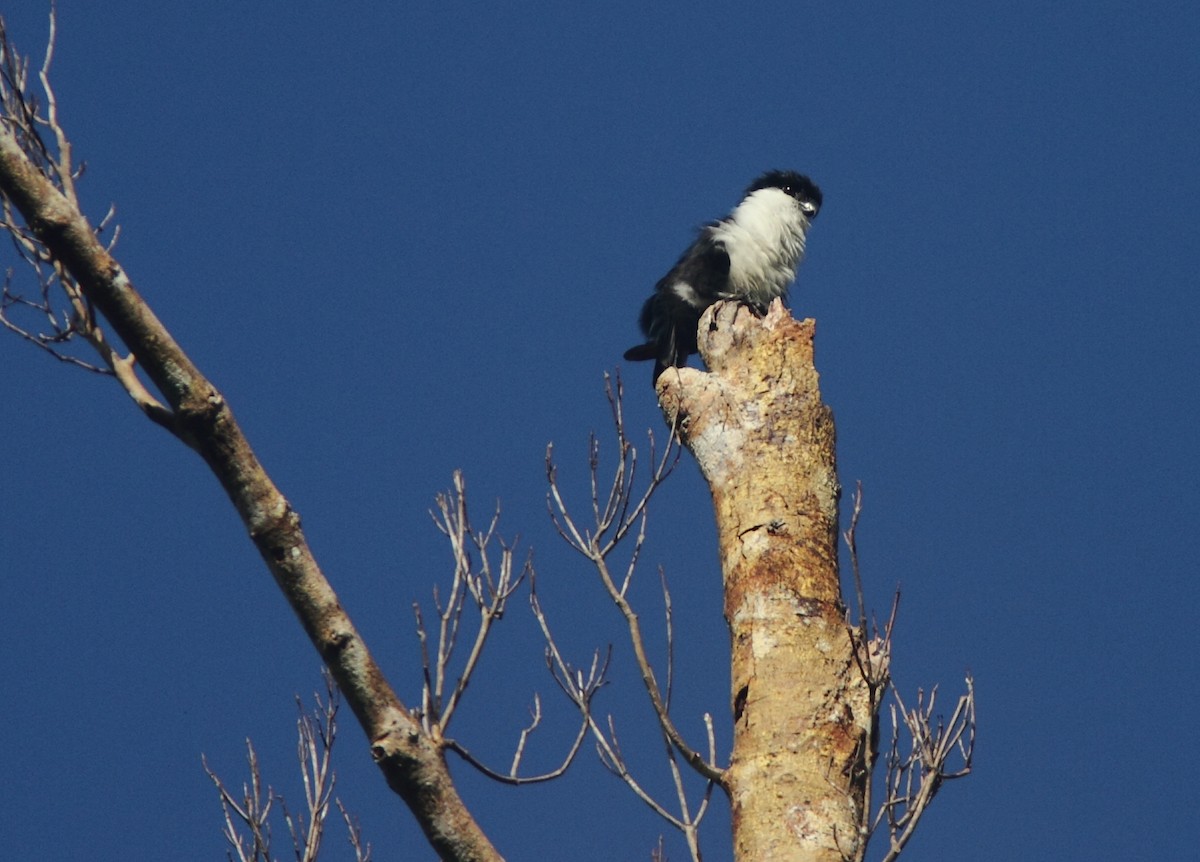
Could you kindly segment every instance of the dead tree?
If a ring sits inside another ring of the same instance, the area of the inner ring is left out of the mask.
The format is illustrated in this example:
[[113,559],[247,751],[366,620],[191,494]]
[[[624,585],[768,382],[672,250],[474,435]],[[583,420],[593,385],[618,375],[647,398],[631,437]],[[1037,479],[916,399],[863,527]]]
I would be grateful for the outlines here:
[[761,321],[747,308],[732,302],[711,308],[701,323],[702,353],[710,372],[684,368],[661,375],[658,386],[665,414],[694,455],[710,487],[716,513],[725,595],[725,616],[731,639],[734,748],[725,779],[733,808],[735,858],[744,859],[841,860],[858,856],[872,718],[868,684],[857,665],[855,639],[848,626],[840,592],[838,510],[840,493],[835,460],[835,434],[832,412],[821,400],[813,358],[813,321],[795,322],[777,299]]
[[[838,560],[838,485],[832,412],[821,400],[813,358],[813,321],[795,322],[777,300],[762,319],[738,303],[719,304],[705,314],[700,324],[700,350],[709,370],[669,369],[658,378],[657,392],[670,431],[692,452],[710,487],[716,515],[731,652],[734,746],[726,764],[718,763],[708,714],[708,750],[691,747],[677,727],[657,675],[646,658],[638,617],[626,598],[644,537],[644,502],[630,488],[637,457],[624,435],[619,394],[612,398],[620,459],[608,494],[597,493],[596,458],[593,453],[592,524],[585,530],[575,522],[550,469],[552,513],[565,540],[593,563],[608,594],[627,622],[635,656],[664,738],[680,804],[679,813],[667,813],[665,804],[646,801],[685,836],[693,860],[700,860],[697,830],[709,799],[689,808],[676,763],[680,761],[727,795],[732,806],[734,857],[739,860],[861,860],[870,830],[866,817],[874,721],[886,677],[884,640],[872,643],[849,622],[841,594]],[[628,535],[634,545],[623,568],[613,562],[616,545]],[[594,731],[602,751],[613,749],[612,734],[597,726]],[[642,797],[625,764],[615,761],[620,776]],[[649,479],[650,491],[662,477],[664,459]],[[668,616],[668,657],[673,649]]]
[[[534,603],[559,683],[584,714],[606,765],[685,839],[692,860],[701,860],[699,831],[713,788],[721,788],[732,804],[735,860],[865,860],[870,839],[886,826],[885,862],[900,854],[937,789],[947,780],[969,774],[973,752],[974,708],[972,681],[947,722],[935,713],[936,689],[908,710],[891,680],[889,662],[897,605],[882,627],[869,620],[859,571],[856,538],[862,493],[856,494],[852,526],[839,538],[839,499],[833,415],[821,398],[813,359],[814,321],[795,321],[777,300],[762,319],[739,303],[716,304],[701,320],[698,345],[709,370],[671,369],[659,376],[656,389],[669,429],[693,454],[710,486],[716,516],[731,653],[733,750],[725,761],[717,757],[711,713],[700,716],[707,731],[703,745],[689,743],[669,708],[674,640],[670,618],[671,597],[663,580],[668,664],[656,671],[647,657],[640,615],[627,599],[646,535],[646,503],[673,464],[670,448],[656,461],[652,437],[646,488],[634,489],[640,457],[625,433],[619,381],[609,389],[618,458],[608,483],[599,474],[599,443],[591,441],[591,480],[587,514],[576,518],[559,483],[550,451],[547,456],[551,514],[562,537],[594,566],[604,590],[624,621],[642,681],[659,724],[676,798],[670,802],[650,798],[621,754],[614,727],[589,716],[584,690],[558,648],[542,610]],[[892,730],[878,808],[872,805],[879,714],[887,693],[892,692]],[[838,560],[839,539],[849,547],[855,611],[851,614],[843,597]],[[690,800],[681,775],[687,767],[707,783],[699,800]]]

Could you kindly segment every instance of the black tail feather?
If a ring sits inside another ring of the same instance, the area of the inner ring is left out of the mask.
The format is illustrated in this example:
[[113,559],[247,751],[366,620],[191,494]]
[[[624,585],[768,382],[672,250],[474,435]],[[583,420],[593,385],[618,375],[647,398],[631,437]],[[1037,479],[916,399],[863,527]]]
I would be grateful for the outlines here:
[[653,342],[647,342],[628,349],[622,356],[627,361],[645,361],[657,358],[660,352],[659,346]]

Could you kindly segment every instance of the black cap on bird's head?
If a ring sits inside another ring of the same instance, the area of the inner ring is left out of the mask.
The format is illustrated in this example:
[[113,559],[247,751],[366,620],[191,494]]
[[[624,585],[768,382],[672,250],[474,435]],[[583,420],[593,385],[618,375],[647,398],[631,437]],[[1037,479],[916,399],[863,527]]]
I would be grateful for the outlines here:
[[778,188],[797,200],[810,219],[815,217],[819,211],[822,201],[822,194],[819,188],[806,176],[793,171],[772,170],[764,174],[754,181],[746,191],[747,196],[756,191],[769,188]]

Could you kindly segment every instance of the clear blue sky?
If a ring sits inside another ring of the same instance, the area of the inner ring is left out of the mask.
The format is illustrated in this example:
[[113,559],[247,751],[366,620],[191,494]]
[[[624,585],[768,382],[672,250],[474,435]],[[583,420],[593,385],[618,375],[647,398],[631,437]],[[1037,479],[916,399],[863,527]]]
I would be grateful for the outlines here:
[[[896,581],[905,588],[894,672],[905,692],[937,683],[951,696],[968,667],[978,680],[977,774],[944,790],[910,852],[915,859],[1183,859],[1196,850],[1195,616],[1199,595],[1197,202],[1200,198],[1200,11],[1180,3],[837,4],[527,3],[517,12],[435,3],[213,3],[61,0],[56,80],[64,121],[89,169],[82,188],[94,219],[115,201],[124,232],[117,253],[151,304],[230,400],[269,470],[303,516],[317,555],[402,696],[414,703],[419,686],[411,608],[449,568],[425,509],[463,468],[481,521],[499,496],[503,530],[535,548],[544,597],[580,662],[592,646],[616,643],[616,681],[603,694],[652,786],[666,788],[658,745],[636,727],[650,718],[612,607],[550,529],[544,510],[543,447],[555,440],[567,488],[583,497],[586,433],[607,423],[600,375],[634,342],[637,306],[701,222],[724,212],[758,171],[778,166],[810,173],[826,192],[792,308],[818,320],[818,368],[838,421],[841,480],[866,484],[862,561],[873,606],[885,610]],[[0,649],[7,664],[2,843],[11,859],[221,859],[220,814],[199,755],[239,783],[242,739],[255,739],[271,783],[296,799],[292,696],[319,686],[318,662],[202,462],[138,413],[111,382],[59,365],[13,337],[0,338],[5,475],[0,486]],[[698,739],[705,709],[727,721],[726,647],[711,508],[690,460],[673,477],[654,511],[641,599],[653,619],[654,566],[664,564],[674,589],[679,643],[678,722]],[[665,827],[585,753],[572,775],[552,787],[508,790],[462,774],[464,793],[503,852],[515,859],[645,859]],[[572,719],[542,667],[536,632],[520,605],[505,620],[455,733],[502,765],[535,690],[544,694],[550,726],[529,765],[552,764]],[[362,734],[347,717],[339,744],[339,792],[384,860],[433,856],[368,760]],[[3,12],[19,45],[41,52],[47,4],[23,0]],[[627,368],[631,427],[661,429],[645,366]],[[730,859],[726,814],[715,812],[704,845],[709,860]],[[335,823],[328,859],[345,858]]]

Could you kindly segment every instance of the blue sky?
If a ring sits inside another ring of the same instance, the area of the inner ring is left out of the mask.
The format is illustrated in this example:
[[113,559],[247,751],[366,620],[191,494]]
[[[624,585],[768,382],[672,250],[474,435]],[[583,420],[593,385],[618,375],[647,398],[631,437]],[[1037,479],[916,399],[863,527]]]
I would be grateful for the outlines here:
[[[602,695],[652,787],[668,786],[615,612],[545,518],[543,447],[555,441],[565,487],[583,499],[587,431],[607,429],[601,376],[635,340],[637,307],[701,222],[725,212],[756,173],[776,166],[809,172],[826,194],[791,306],[818,321],[818,369],[838,422],[841,481],[867,488],[860,542],[868,592],[880,612],[903,583],[895,674],[905,693],[937,683],[951,696],[968,668],[978,680],[979,737],[975,775],[943,790],[911,850],[912,859],[1175,859],[1197,844],[1194,625],[1199,600],[1196,202],[1200,197],[1200,11],[1170,3],[848,4],[523,4],[518,12],[426,3],[209,3],[61,0],[55,83],[77,155],[89,164],[82,191],[95,219],[114,201],[123,231],[117,254],[158,314],[228,398],[270,472],[301,513],[319,559],[401,695],[414,703],[420,684],[410,606],[449,574],[448,555],[424,513],[461,467],[481,522],[499,497],[503,531],[534,550],[543,596],[577,660],[613,641],[615,681]],[[5,466],[0,492],[0,647],[8,665],[3,836],[12,858],[220,859],[220,814],[199,755],[240,783],[242,739],[254,738],[271,783],[296,799],[292,696],[319,687],[318,662],[202,462],[140,416],[112,383],[60,365],[12,337],[0,338]],[[665,566],[677,606],[678,722],[698,739],[704,710],[727,722],[726,646],[711,509],[694,465],[686,460],[657,500],[640,597],[654,619],[654,566]],[[529,789],[497,788],[459,769],[466,798],[508,858],[645,859],[665,828],[587,753],[562,783]],[[529,766],[553,764],[572,719],[542,667],[537,633],[524,611],[508,614],[454,731],[493,762],[505,763],[534,691],[543,693],[549,726]],[[432,858],[405,810],[386,789],[348,715],[338,745],[339,792],[383,860]],[[626,368],[630,427],[662,430],[644,366]],[[45,3],[23,2],[3,12],[18,44],[39,53],[46,34]],[[726,813],[715,811],[703,842],[708,860],[730,859]],[[327,859],[346,858],[334,824]]]

